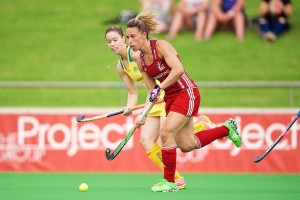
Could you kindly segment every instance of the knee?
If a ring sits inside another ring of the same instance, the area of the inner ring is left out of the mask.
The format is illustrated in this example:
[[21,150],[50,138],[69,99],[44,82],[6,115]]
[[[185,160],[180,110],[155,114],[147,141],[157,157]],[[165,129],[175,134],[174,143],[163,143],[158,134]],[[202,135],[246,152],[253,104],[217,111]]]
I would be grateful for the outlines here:
[[171,134],[169,129],[168,131],[168,128],[164,127],[161,129],[160,139],[161,137],[161,142],[164,143],[168,141]]

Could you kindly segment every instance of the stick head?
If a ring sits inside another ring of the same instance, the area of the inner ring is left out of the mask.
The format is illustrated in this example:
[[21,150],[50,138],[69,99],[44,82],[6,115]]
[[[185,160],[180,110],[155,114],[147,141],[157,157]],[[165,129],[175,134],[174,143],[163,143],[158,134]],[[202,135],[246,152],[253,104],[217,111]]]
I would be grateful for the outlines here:
[[86,117],[84,115],[80,115],[76,117],[76,121],[79,122],[83,122],[83,119]]
[[105,154],[106,154],[106,158],[109,160],[113,160],[114,159],[113,154],[111,156],[110,152],[111,154],[111,149],[109,148],[107,148]]
[[261,161],[263,159],[259,156],[258,156],[254,158],[253,161],[253,162],[257,163]]

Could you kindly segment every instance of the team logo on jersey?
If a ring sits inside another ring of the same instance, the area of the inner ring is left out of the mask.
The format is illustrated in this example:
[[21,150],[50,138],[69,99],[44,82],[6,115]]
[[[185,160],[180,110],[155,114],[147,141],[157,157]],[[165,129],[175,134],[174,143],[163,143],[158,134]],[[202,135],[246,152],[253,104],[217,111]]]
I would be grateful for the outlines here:
[[136,72],[138,72],[138,70],[139,72],[138,67],[134,67],[133,71]]
[[157,62],[156,65],[158,67],[159,71],[161,71],[165,69],[165,67],[162,63],[161,61],[159,62]]

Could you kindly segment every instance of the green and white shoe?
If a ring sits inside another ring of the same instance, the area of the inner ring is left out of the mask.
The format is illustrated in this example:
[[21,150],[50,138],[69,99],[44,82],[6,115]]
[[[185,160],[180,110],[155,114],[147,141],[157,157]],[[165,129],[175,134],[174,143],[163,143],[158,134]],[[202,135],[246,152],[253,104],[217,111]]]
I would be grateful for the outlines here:
[[170,182],[169,183],[166,179],[162,179],[158,181],[157,184],[154,185],[151,189],[152,192],[177,192],[178,189],[176,183]]
[[236,122],[231,118],[230,118],[224,123],[224,127],[225,125],[229,130],[229,135],[226,137],[229,139],[234,143],[237,148],[241,147],[242,141],[240,134],[238,133],[237,126]]

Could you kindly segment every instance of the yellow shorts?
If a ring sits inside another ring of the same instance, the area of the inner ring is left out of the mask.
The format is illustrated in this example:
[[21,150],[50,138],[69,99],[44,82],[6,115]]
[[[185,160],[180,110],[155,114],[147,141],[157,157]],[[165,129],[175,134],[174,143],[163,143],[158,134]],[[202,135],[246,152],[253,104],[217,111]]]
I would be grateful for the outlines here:
[[[166,105],[165,102],[160,103],[156,104],[155,104],[148,114],[147,116],[152,117],[157,117],[164,116],[164,117],[166,116],[165,105]],[[165,93],[166,92],[162,91],[159,97],[160,99],[164,99]]]
[[155,104],[153,107],[150,111],[147,116],[152,117],[166,116],[165,107],[165,102],[161,102],[163,103]]

